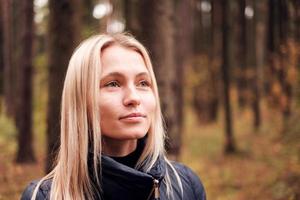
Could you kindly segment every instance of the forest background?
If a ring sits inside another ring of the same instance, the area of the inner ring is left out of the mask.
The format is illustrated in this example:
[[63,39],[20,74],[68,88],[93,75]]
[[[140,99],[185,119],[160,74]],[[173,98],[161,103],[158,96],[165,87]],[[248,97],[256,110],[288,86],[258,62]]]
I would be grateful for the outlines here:
[[112,33],[126,31],[132,34],[146,46],[152,59],[159,86],[162,107],[168,132],[169,139],[166,145],[170,157],[188,165],[200,176],[206,188],[208,199],[227,200],[300,200],[300,73],[300,0],[166,0],[162,1],[146,0],[1,0],[0,8],[0,199],[19,199],[24,188],[31,180],[40,178],[50,170],[59,142],[59,119],[61,91],[65,74],[70,56],[79,42],[91,35],[105,32]]

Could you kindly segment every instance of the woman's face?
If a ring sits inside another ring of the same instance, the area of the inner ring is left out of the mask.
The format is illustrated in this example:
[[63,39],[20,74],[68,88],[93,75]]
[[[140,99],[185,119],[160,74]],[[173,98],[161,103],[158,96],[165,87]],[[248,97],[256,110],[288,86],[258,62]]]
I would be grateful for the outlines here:
[[141,55],[134,50],[117,45],[113,45],[102,50],[101,59],[102,70],[100,84],[100,96],[99,100],[101,123],[101,131],[103,136],[115,140],[127,140],[138,139],[144,137],[148,131],[153,117],[156,105],[156,101],[152,89],[151,79],[143,59]]

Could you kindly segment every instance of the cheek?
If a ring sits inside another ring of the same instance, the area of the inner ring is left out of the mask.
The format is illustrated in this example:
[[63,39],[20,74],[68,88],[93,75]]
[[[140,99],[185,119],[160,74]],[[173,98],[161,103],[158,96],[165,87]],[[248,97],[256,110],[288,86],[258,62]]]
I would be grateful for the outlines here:
[[109,98],[109,100],[106,98],[101,97],[99,100],[99,104],[100,114],[100,120],[101,134],[105,136],[110,136],[112,128],[114,127],[114,123],[116,121],[112,119],[115,119],[117,115],[116,114],[117,109],[114,101],[112,101],[112,98]]
[[154,114],[156,107],[156,100],[153,94],[150,94],[144,98],[144,102],[145,108],[149,114]]
[[99,105],[101,121],[102,119],[105,120],[107,118],[111,117],[116,111],[118,106],[116,102],[114,100],[116,99],[106,96],[108,95],[101,95],[99,99]]

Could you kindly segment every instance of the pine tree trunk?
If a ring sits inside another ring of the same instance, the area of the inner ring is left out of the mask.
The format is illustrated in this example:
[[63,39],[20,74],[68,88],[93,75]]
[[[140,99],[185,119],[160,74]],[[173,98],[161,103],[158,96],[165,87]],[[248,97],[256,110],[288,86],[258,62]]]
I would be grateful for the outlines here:
[[299,45],[300,41],[300,1],[296,0],[294,0],[295,2],[294,1],[295,11],[296,12],[295,15],[296,20],[295,22],[295,26],[296,28],[295,27],[296,31],[295,29],[296,34],[295,32],[295,38],[296,38]]
[[2,7],[2,3],[0,3],[0,35],[0,113],[2,113],[2,105],[3,89],[4,75],[3,77],[4,69],[4,43],[3,36],[4,38],[3,31],[4,33],[3,24],[4,24],[3,17]]
[[2,12],[1,10],[3,17],[3,39],[4,37],[3,47],[4,61],[3,59],[4,66],[4,70],[3,68],[4,74],[4,97],[5,111],[8,116],[13,117],[14,117],[15,107],[15,102],[13,94],[14,88],[12,83],[13,81],[13,76],[12,55],[12,37],[11,39],[12,31],[12,1],[10,0],[4,0],[0,3],[2,3]]
[[181,77],[176,77],[174,36],[173,19],[173,1],[170,0],[162,1],[142,0],[141,2],[140,15],[142,31],[141,40],[149,50],[152,57],[153,64],[158,84],[160,94],[162,109],[168,131],[168,135],[170,139],[167,148],[169,154],[177,158],[180,153],[181,141],[180,112],[177,111],[182,109],[182,105],[178,106],[177,100],[181,101],[176,91],[179,86],[177,81]]
[[239,41],[240,39],[239,46],[239,66],[237,75],[237,79],[238,99],[238,103],[241,108],[244,108],[247,102],[247,77],[247,53],[248,55],[247,48],[248,48],[247,41],[247,24],[248,24],[245,16],[246,0],[240,0],[239,3],[239,31],[240,29],[239,36]]
[[[193,106],[198,119],[199,123],[210,123],[215,121],[217,117],[218,108],[219,100],[218,90],[220,75],[218,61],[219,46],[216,44],[217,40],[221,41],[218,34],[220,27],[220,3],[217,1],[212,1],[212,10],[202,10],[198,7],[201,3],[209,5],[207,1],[197,1],[193,6],[197,8],[189,12],[194,11],[193,30],[193,38],[194,48],[193,48],[195,55],[192,63],[193,69],[193,76],[202,76],[197,83],[193,85]],[[184,18],[182,20],[187,24],[188,19]],[[178,29],[182,29],[180,26]]]
[[[300,1],[298,0],[292,0],[293,14],[293,24],[292,22],[293,30],[293,41],[295,42],[296,48],[296,61],[295,65],[297,73],[297,81],[296,88],[299,87],[300,81],[299,70],[300,72]],[[295,93],[296,98],[297,102],[299,102],[300,96],[299,90],[296,90]]]
[[212,35],[211,37],[212,41],[211,46],[212,44],[211,53],[211,57],[213,72],[213,78],[212,82],[213,82],[212,86],[214,95],[212,102],[213,102],[212,111],[212,118],[215,122],[217,119],[218,110],[220,102],[219,100],[220,98],[220,78],[221,80],[220,71],[221,52],[222,46],[221,42],[222,40],[221,24],[222,18],[222,6],[220,1],[218,0],[212,0],[212,12],[211,16],[212,20],[211,29],[212,29],[211,33]]
[[138,19],[138,7],[139,5],[137,1],[133,0],[125,0],[124,3],[124,10],[125,26],[126,24],[125,30],[132,34],[136,37],[139,37],[140,33],[140,27]]
[[49,32],[48,36],[49,56],[48,60],[49,74],[49,97],[48,102],[47,125],[47,140],[48,144],[47,147],[46,170],[48,172],[50,171],[53,165],[60,142],[59,138],[60,132],[60,111],[62,88],[65,75],[69,60],[78,40],[78,35],[80,31],[79,20],[78,4],[77,0],[62,0],[58,1],[54,0],[49,0]]
[[230,68],[229,61],[230,56],[229,37],[230,32],[229,11],[229,1],[227,0],[223,0],[222,9],[222,25],[223,39],[222,44],[223,59],[221,68],[222,72],[223,88],[223,92],[225,115],[225,136],[226,134],[225,141],[225,153],[232,153],[236,151],[235,143],[233,134],[232,123],[232,111],[230,101]]
[[[253,74],[250,78],[250,79],[252,90],[252,95],[251,102],[253,114],[253,125],[256,130],[260,127],[261,120],[260,113],[260,100],[259,79],[259,67],[257,63],[256,54],[257,48],[256,44],[257,36],[257,22],[258,22],[257,18],[257,14],[255,14],[250,24],[251,28],[250,29],[252,33],[252,37],[251,37],[249,42],[250,44],[250,52],[251,50],[250,57],[250,66],[253,72],[254,73],[250,73]],[[257,5],[256,4],[256,0],[253,0],[253,7],[254,13],[258,13]]]
[[295,38],[297,45],[297,52],[298,50],[297,58],[298,56],[297,63],[297,69],[300,70],[300,1],[296,0],[294,0],[295,14]]
[[219,3],[215,0],[211,1],[212,6],[212,10],[210,14],[211,16],[211,25],[210,23],[211,28],[210,29],[211,33],[210,52],[210,57],[209,55],[210,61],[211,75],[212,83],[211,81],[212,94],[209,112],[211,121],[217,121],[219,102],[219,91],[220,69],[218,64],[217,64],[220,54],[219,56],[220,50],[220,46],[216,43],[220,41],[220,34],[216,32],[220,32],[220,13],[217,12],[219,12],[221,7]]
[[287,79],[287,75],[289,66],[287,66],[287,56],[285,52],[287,52],[287,41],[289,29],[289,18],[287,8],[287,2],[282,0],[269,0],[269,14],[268,47],[269,53],[270,83],[271,98],[273,105],[279,107],[282,113],[283,120],[285,121],[290,115],[291,110],[291,106],[292,88]]
[[280,22],[279,26],[280,36],[280,47],[279,51],[280,59],[280,66],[279,79],[281,84],[282,92],[282,99],[281,103],[282,107],[282,116],[285,121],[289,118],[291,114],[292,92],[292,87],[291,83],[288,79],[288,72],[291,66],[288,65],[288,59],[289,55],[287,55],[288,48],[288,38],[290,34],[290,17],[288,11],[288,2],[285,0],[280,0],[279,3],[279,16]]
[[16,162],[21,163],[28,163],[35,162],[35,158],[32,144],[33,140],[32,125],[32,75],[33,45],[33,18],[34,14],[33,5],[33,0],[23,0],[20,2],[21,8],[21,16],[22,23],[20,23],[21,27],[20,43],[19,45],[21,49],[20,55],[18,63],[19,64],[18,68],[19,74],[18,95],[20,100],[17,104],[17,111],[16,111],[18,135],[18,150],[16,160]]
[[274,106],[278,107],[280,106],[280,102],[279,101],[281,93],[280,89],[280,84],[278,78],[278,72],[280,68],[279,63],[280,63],[279,56],[278,52],[279,52],[280,41],[279,34],[279,13],[278,4],[279,0],[269,0],[268,3],[268,35],[267,40],[268,54],[269,68],[267,74],[266,72],[268,82],[266,82],[266,86],[265,86],[267,94],[269,95],[269,102]]
[[[183,97],[183,93],[184,77],[184,70],[187,66],[188,59],[190,58],[192,50],[191,42],[192,30],[192,4],[192,0],[183,0],[176,3],[176,13],[178,13],[176,16],[176,35],[175,35],[177,43],[177,47],[175,52],[176,58],[176,67],[177,87],[175,92],[176,94],[176,99],[177,117],[178,115],[177,123],[179,123],[177,132],[181,135],[183,124],[183,104],[184,106]],[[181,139],[180,135],[179,137],[174,139]],[[177,145],[181,145],[180,143]]]

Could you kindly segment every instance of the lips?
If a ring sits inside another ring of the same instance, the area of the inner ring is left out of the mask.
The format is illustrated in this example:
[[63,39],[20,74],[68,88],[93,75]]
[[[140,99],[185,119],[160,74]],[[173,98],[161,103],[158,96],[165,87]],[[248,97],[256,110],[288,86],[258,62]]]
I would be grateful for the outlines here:
[[144,118],[147,116],[141,113],[130,113],[130,114],[120,117],[120,120],[125,119],[133,119]]

